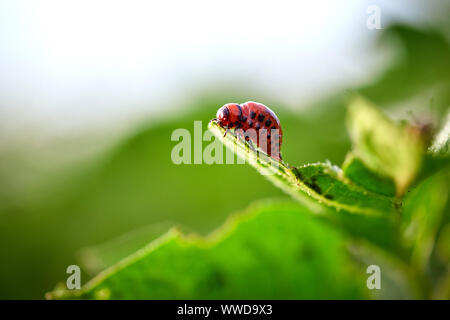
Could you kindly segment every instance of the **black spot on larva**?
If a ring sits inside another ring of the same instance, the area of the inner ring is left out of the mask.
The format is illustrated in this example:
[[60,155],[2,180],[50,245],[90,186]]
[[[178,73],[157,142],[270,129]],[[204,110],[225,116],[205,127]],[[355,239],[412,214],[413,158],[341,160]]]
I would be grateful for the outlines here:
[[230,122],[228,126],[228,128],[233,128],[234,124],[233,126],[233,123]]
[[241,106],[238,104],[236,104],[236,105],[239,110],[239,118],[241,118],[243,113]]
[[258,116],[258,120],[259,122],[263,122],[263,121],[265,117],[263,114],[259,114]]
[[267,119],[265,123],[265,126],[268,127],[270,126],[272,122],[271,121],[270,119]]
[[251,111],[250,114],[251,119],[255,119],[256,115],[257,114],[253,111]]
[[247,119],[247,117],[243,116],[241,119],[241,121],[245,122]]
[[260,128],[260,123],[258,123],[260,122],[256,123],[255,128],[257,130],[261,129]]
[[238,129],[242,127],[241,123],[240,122],[236,122],[236,129]]
[[276,127],[276,125],[273,125],[271,128],[271,130],[275,130],[279,128]]
[[249,136],[245,136],[245,140],[248,141],[249,141],[250,137],[249,139]]
[[267,134],[267,139],[270,139],[271,137],[271,135],[269,134]]
[[248,122],[249,127],[253,127],[253,122],[254,121],[250,120]]

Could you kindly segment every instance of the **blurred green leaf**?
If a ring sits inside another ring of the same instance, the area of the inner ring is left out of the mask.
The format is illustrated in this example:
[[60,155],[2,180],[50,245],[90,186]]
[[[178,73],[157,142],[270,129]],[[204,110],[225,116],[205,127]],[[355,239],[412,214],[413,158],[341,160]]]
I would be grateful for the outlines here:
[[450,168],[450,156],[437,156],[431,153],[428,153],[424,155],[423,164],[421,170],[418,176],[415,181],[414,185],[418,185],[424,180],[442,170]]
[[360,97],[355,97],[349,106],[348,123],[349,134],[353,142],[353,153],[362,160],[372,170],[383,176],[391,178],[396,182],[397,195],[402,195],[413,180],[417,174],[420,168],[424,151],[424,144],[420,136],[416,134],[406,125],[395,124],[380,111],[367,101]]
[[368,169],[362,161],[351,153],[349,153],[346,158],[343,165],[343,172],[344,176],[352,182],[361,187],[375,193],[386,196],[391,197],[395,197],[395,186],[394,182],[390,179],[376,174],[372,171]]
[[344,237],[309,214],[306,208],[287,202],[277,202],[254,205],[244,213],[233,217],[222,228],[205,238],[194,236],[185,236],[174,230],[100,274],[78,291],[70,291],[58,290],[48,294],[46,298],[119,299],[309,299],[324,299],[328,298],[353,299],[366,297],[365,276],[354,267],[348,258]]
[[448,108],[450,101],[449,89],[450,81],[450,44],[446,35],[448,31],[442,32],[432,28],[420,28],[397,23],[389,26],[384,30],[379,39],[379,47],[387,47],[395,53],[395,58],[390,60],[390,64],[371,81],[367,84],[360,87],[358,91],[361,95],[367,97],[381,106],[386,106],[393,102],[406,100],[431,90],[434,102],[433,106],[439,114]]
[[[433,299],[439,299],[450,300],[450,223],[447,222],[440,231],[439,236],[436,243],[434,252],[437,259],[439,263],[443,266],[441,274],[434,277],[437,283],[434,289],[433,295]],[[447,207],[445,212],[443,213],[447,215],[444,219],[450,219],[450,201],[447,200]]]
[[166,221],[159,223],[145,226],[126,233],[109,241],[99,244],[81,249],[77,255],[81,265],[89,274],[94,275],[107,268],[115,264],[128,255],[138,250],[144,246],[150,241],[156,239],[167,232],[170,228],[174,227],[174,223]]
[[445,170],[437,174],[426,180],[408,194],[406,198],[402,218],[402,228],[404,237],[408,245],[413,248],[412,257],[412,263],[421,270],[425,270],[435,243],[437,233],[441,226],[443,219],[444,209],[448,200],[450,188],[449,182],[450,180],[450,170]]

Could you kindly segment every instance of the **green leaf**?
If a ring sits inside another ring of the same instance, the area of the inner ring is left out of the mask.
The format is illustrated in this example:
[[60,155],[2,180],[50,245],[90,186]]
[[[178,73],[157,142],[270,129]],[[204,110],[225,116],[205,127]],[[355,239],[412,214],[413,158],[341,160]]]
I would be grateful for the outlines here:
[[391,179],[378,175],[366,167],[362,160],[356,157],[351,153],[349,153],[346,158],[343,165],[343,171],[345,178],[349,179],[353,183],[365,189],[378,194],[383,195],[390,197],[394,197],[396,192],[394,183]]
[[397,194],[402,196],[417,174],[421,166],[424,149],[424,143],[419,135],[415,134],[408,125],[404,125],[396,124],[387,117],[370,103],[362,98],[358,97],[353,99],[349,106],[348,121],[348,128],[353,144],[354,154],[362,160],[372,170],[383,176],[393,179],[396,185]]
[[346,210],[352,212],[358,212],[376,215],[394,212],[395,208],[395,203],[394,199],[369,191],[358,186],[347,183],[342,177],[342,173],[340,169],[327,163],[319,163],[315,164],[310,164],[294,169],[295,174],[299,177],[299,181],[314,191],[314,195],[320,201],[326,202],[318,197],[323,197],[328,201],[327,203],[337,208]]
[[[450,300],[450,223],[447,222],[442,228],[439,233],[439,236],[436,242],[436,247],[434,251],[437,259],[444,267],[440,275],[437,276],[437,284],[434,290],[433,295],[433,299],[446,300]],[[450,217],[450,203],[447,202],[446,215],[448,220]]]
[[344,230],[347,234],[356,239],[362,239],[392,253],[404,259],[407,255],[401,245],[398,229],[395,224],[397,204],[393,198],[372,192],[357,185],[348,182],[339,168],[328,163],[307,164],[298,168],[292,167],[282,161],[278,162],[258,149],[252,150],[245,141],[241,140],[230,134],[223,137],[225,130],[214,122],[210,122],[209,128],[214,134],[219,139],[229,148],[237,153],[239,157],[245,160],[276,185],[302,203],[308,206],[312,213],[316,213],[327,222]]
[[317,213],[321,212],[325,212],[324,206],[355,213],[371,215],[382,215],[394,210],[395,204],[392,199],[369,191],[348,183],[342,177],[342,173],[339,168],[328,163],[324,163],[308,164],[298,168],[292,167],[282,161],[278,161],[268,156],[256,146],[253,151],[248,143],[229,133],[224,137],[225,130],[213,121],[209,123],[209,128],[217,138],[221,140],[225,145],[236,153],[239,157],[247,162],[258,170],[262,174],[276,185],[302,203],[308,206],[310,210]]
[[96,245],[83,248],[79,251],[77,255],[80,262],[80,266],[90,274],[94,275],[107,268],[115,264],[128,255],[138,250],[151,241],[158,238],[174,226],[174,222],[164,221],[156,224],[150,224],[126,233],[109,241],[101,243]]
[[404,210],[402,216],[402,228],[404,237],[408,245],[413,248],[412,257],[412,263],[421,270],[425,270],[435,243],[436,234],[441,226],[445,207],[449,197],[450,185],[449,187],[450,175],[450,170],[444,170],[426,180],[406,196]]
[[450,156],[440,155],[436,155],[430,152],[425,154],[421,170],[414,183],[415,186],[419,185],[422,181],[445,169],[450,169]]
[[195,236],[185,236],[174,230],[103,272],[86,284],[82,289],[77,291],[57,290],[48,294],[46,298],[53,299],[63,298],[100,299],[291,299],[326,298],[353,299],[366,297],[364,268],[355,269],[347,254],[344,237],[333,229],[322,223],[308,212],[306,208],[288,202],[257,204],[244,213],[233,217],[220,229],[206,238]]

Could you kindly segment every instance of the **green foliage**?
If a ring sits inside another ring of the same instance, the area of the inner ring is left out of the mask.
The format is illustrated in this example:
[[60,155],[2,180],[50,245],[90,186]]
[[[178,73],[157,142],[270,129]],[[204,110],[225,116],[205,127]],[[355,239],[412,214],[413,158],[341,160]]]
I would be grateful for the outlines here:
[[356,157],[351,153],[349,153],[343,165],[343,172],[345,177],[355,184],[370,191],[389,197],[395,197],[395,186],[394,182],[390,179],[376,174],[368,169],[362,160]]
[[421,164],[425,146],[423,141],[420,136],[413,133],[411,128],[405,125],[395,125],[392,121],[362,98],[358,97],[353,100],[349,107],[348,125],[351,138],[353,142],[355,156],[356,155],[361,158],[368,167],[381,175],[395,180],[398,195],[402,195],[418,173]]
[[[94,274],[104,267],[111,265],[167,230],[163,228],[139,237],[130,235],[134,230],[144,228],[149,231],[154,225],[166,224],[179,226],[185,231],[206,234],[224,222],[230,213],[246,207],[252,200],[270,197],[286,197],[281,191],[247,165],[174,165],[170,159],[171,149],[177,143],[170,141],[171,134],[177,127],[193,130],[193,120],[203,120],[203,130],[219,106],[228,100],[243,101],[244,97],[229,93],[226,98],[218,94],[200,99],[184,106],[186,112],[155,124],[144,124],[142,128],[125,137],[107,153],[87,165],[70,167],[70,171],[44,181],[33,189],[25,189],[30,195],[14,205],[1,210],[0,231],[3,240],[0,244],[0,260],[9,262],[0,265],[0,298],[42,298],[43,293],[52,289],[56,281],[64,278],[67,265],[78,263],[83,266],[83,275]],[[283,120],[286,138],[313,134],[318,142],[304,138],[296,144],[284,146],[283,155],[298,163],[317,161],[326,157],[333,161],[338,161],[344,157],[349,144],[344,125],[331,119],[323,121],[331,132],[342,132],[341,137],[328,142],[328,132],[314,125],[323,117],[323,112],[306,120],[301,116],[286,110],[280,103],[273,102],[268,104],[277,106],[277,113]],[[96,246],[100,243],[106,243],[125,234],[119,249],[108,246]],[[237,177],[241,177],[245,186],[254,186],[242,192]],[[230,197],[230,184],[236,186]],[[82,265],[78,260],[81,248]],[[28,269],[33,264],[33,273]],[[88,253],[95,251],[95,257]],[[323,149],[319,143],[328,147]],[[96,250],[84,250],[92,247]]]
[[370,214],[375,214],[387,211],[393,210],[394,206],[393,200],[373,193],[373,198],[367,197],[368,191],[344,182],[339,168],[333,166],[327,163],[308,164],[297,168],[289,166],[282,161],[278,162],[256,147],[256,152],[245,142],[230,134],[223,138],[225,130],[214,122],[211,122],[209,127],[218,139],[222,139],[225,145],[238,154],[243,159],[247,161],[252,165],[263,175],[274,183],[309,207],[314,211],[320,211],[321,209],[318,203],[322,203],[340,209],[344,209],[350,212],[354,212]]
[[305,165],[295,169],[295,172],[300,182],[311,189],[310,195],[315,194],[322,197],[319,201],[350,212],[380,215],[392,213],[395,208],[395,204],[394,199],[375,193],[356,185],[348,183],[342,178],[343,174],[339,167],[333,166],[328,163],[319,163],[315,164]]
[[[240,93],[221,86],[216,89],[209,87],[207,95],[177,106],[178,113],[166,119],[153,119],[125,137],[108,152],[83,165],[72,166],[59,174],[45,174],[33,185],[24,184],[22,177],[29,176],[25,160],[2,153],[0,161],[0,261],[0,298],[42,298],[45,291],[51,290],[56,282],[67,277],[65,270],[68,265],[76,263],[82,266],[82,281],[115,264],[176,225],[186,233],[207,234],[223,223],[230,213],[246,207],[256,199],[268,197],[283,198],[286,191],[309,209],[296,209],[303,215],[309,211],[314,225],[328,231],[336,230],[354,255],[356,246],[365,248],[348,264],[344,258],[332,263],[337,272],[322,268],[308,274],[315,279],[328,279],[327,272],[345,276],[347,266],[359,274],[370,263],[380,264],[383,273],[381,294],[371,297],[392,298],[419,297],[450,298],[450,274],[448,270],[450,258],[450,207],[448,199],[448,180],[435,178],[449,167],[448,150],[448,129],[435,136],[430,152],[425,153],[418,174],[404,190],[405,198],[397,193],[394,180],[375,171],[354,150],[349,153],[341,169],[326,162],[341,164],[352,146],[345,129],[346,109],[346,95],[340,92],[309,105],[300,100],[297,106],[301,112],[293,113],[269,96],[244,88]],[[174,144],[170,142],[171,132],[177,128],[192,129],[193,120],[209,121],[219,106],[231,101],[245,101],[250,99],[262,101],[275,110],[282,122],[284,134],[283,158],[296,165],[311,163],[297,168],[305,176],[299,177],[296,170],[285,164],[288,169],[284,174],[263,177],[247,165],[174,165],[170,160],[170,152]],[[430,114],[444,120],[450,104],[449,43],[445,36],[434,31],[397,25],[384,29],[381,41],[396,57],[366,82],[352,89],[398,118],[412,118],[395,112],[398,106],[405,107],[420,119]],[[429,229],[416,221],[425,220],[428,210],[433,211]],[[183,263],[182,256],[175,252],[171,262]],[[325,197],[331,184],[335,198]],[[108,297],[108,290],[99,291],[98,298]],[[332,282],[334,292],[349,292],[339,288]],[[176,279],[181,282],[186,272],[181,272]],[[316,298],[304,291],[298,295]],[[276,202],[268,210],[276,211]],[[257,230],[264,238],[266,230]],[[323,298],[325,293],[312,292]],[[379,252],[385,261],[376,258]],[[157,296],[149,289],[148,295]],[[385,282],[391,278],[392,286]]]
[[[206,238],[194,236],[185,236],[174,230],[99,275],[90,282],[80,291],[55,291],[47,298],[170,299],[274,299],[286,297],[293,299],[331,299],[336,298],[347,299],[364,298],[367,293],[363,289],[364,280],[361,273],[354,269],[346,251],[344,237],[329,227],[323,225],[310,216],[308,210],[293,203],[285,202],[269,202],[252,206],[244,213],[234,216],[220,229]],[[335,268],[336,263],[344,268]]]
[[449,192],[450,170],[445,170],[425,181],[412,191],[405,199],[405,205],[402,216],[402,227],[405,239],[409,245],[413,248],[412,258],[412,263],[422,270],[425,270],[434,246],[435,239],[441,225],[442,225],[445,207],[448,201]]
[[404,101],[427,91],[432,91],[433,107],[441,112],[447,111],[450,101],[450,44],[445,34],[431,28],[415,28],[411,26],[400,24],[395,24],[388,27],[379,39],[378,46],[391,49],[396,47],[395,58],[390,63],[389,67],[378,75],[373,81],[362,86],[357,90],[360,94],[383,107],[387,106],[393,102]]
[[[345,162],[345,171],[326,162],[293,167],[269,157],[258,148],[254,149],[246,141],[231,133],[224,135],[225,130],[212,120],[208,127],[218,139],[277,186],[306,206],[297,206],[290,203],[266,203],[252,208],[245,214],[234,217],[223,227],[207,238],[188,236],[172,231],[101,273],[78,291],[56,290],[48,294],[47,298],[130,299],[236,299],[364,298],[369,294],[364,288],[363,269],[350,259],[345,244],[348,239],[368,251],[383,252],[381,261],[371,258],[378,263],[389,261],[406,279],[408,290],[416,297],[430,297],[435,293],[433,279],[427,273],[437,235],[444,219],[444,213],[448,200],[450,174],[446,168],[422,182],[403,199],[399,198],[418,175],[425,150],[422,141],[408,132],[404,124],[395,124],[364,100],[359,99],[349,106],[349,130],[353,137],[354,149]],[[396,181],[396,193],[391,181]]]

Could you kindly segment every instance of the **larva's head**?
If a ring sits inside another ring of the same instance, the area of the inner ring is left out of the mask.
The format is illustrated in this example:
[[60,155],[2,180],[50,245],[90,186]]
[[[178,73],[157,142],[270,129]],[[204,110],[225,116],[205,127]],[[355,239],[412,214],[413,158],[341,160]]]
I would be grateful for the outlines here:
[[216,116],[217,119],[219,123],[222,127],[228,127],[230,120],[230,112],[227,106],[228,105],[225,105],[219,109],[218,110]]

